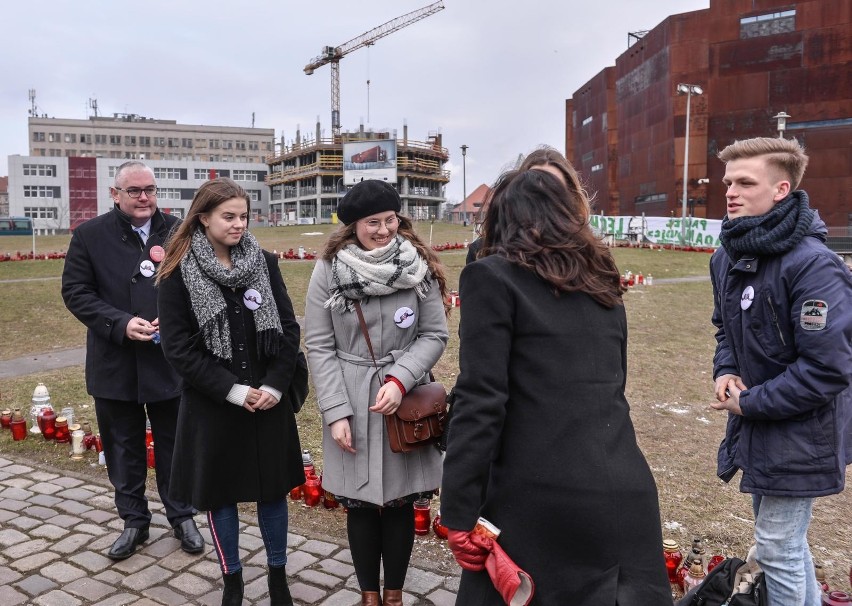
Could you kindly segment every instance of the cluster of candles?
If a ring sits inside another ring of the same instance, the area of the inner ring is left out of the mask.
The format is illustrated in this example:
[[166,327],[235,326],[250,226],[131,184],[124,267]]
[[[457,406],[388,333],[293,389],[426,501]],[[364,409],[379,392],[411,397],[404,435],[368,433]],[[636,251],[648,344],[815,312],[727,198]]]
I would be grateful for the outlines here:
[[[305,507],[316,507],[321,503],[325,509],[334,509],[341,506],[332,493],[322,487],[322,475],[318,473],[308,450],[303,450],[302,455],[303,465],[306,479],[305,483],[292,489],[289,494],[292,501],[302,501]],[[437,536],[443,539],[447,539],[447,530],[440,522],[440,511],[433,521],[431,517],[430,503],[429,499],[419,499],[414,502],[414,531],[416,535],[427,535],[431,526]],[[344,512],[348,511],[347,507],[343,507]]]
[[[679,597],[701,583],[709,572],[725,559],[723,555],[716,555],[706,558],[706,551],[701,537],[694,537],[690,552],[684,557],[677,542],[669,539],[663,541],[663,547],[665,563],[673,597]],[[821,586],[824,606],[839,606],[847,604],[852,605],[852,597],[841,591],[831,591],[826,581],[824,569],[820,564],[815,563],[814,567],[817,580]],[[852,584],[852,568],[850,568],[850,584]]]
[[634,274],[630,271],[628,269],[621,278],[622,285],[626,287],[631,287],[639,285],[646,285],[650,286],[653,285],[653,276],[651,275],[644,276],[641,272],[638,274]]

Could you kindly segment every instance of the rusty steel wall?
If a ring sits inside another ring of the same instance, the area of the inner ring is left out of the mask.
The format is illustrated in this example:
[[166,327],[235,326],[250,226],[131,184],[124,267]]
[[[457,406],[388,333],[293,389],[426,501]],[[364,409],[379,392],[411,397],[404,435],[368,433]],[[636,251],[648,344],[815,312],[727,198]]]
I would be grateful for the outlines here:
[[[582,86],[566,105],[566,151],[586,180],[600,192],[598,208],[612,214],[680,214],[682,190],[686,97],[675,92],[678,83],[698,84],[705,94],[691,97],[689,167],[687,184],[691,215],[722,218],[725,206],[722,164],[715,158],[719,150],[735,140],[757,136],[777,136],[775,115],[782,111],[789,114],[787,135],[802,140],[812,160],[802,185],[811,195],[812,203],[830,226],[852,225],[852,2],[831,0],[710,0],[710,8],[669,17],[628,48],[614,63]],[[608,115],[608,135],[581,123],[584,115]],[[588,169],[604,156],[607,170],[590,175]],[[795,10],[795,15],[782,15],[770,20],[750,18]],[[700,185],[698,181],[708,177],[710,185]]]

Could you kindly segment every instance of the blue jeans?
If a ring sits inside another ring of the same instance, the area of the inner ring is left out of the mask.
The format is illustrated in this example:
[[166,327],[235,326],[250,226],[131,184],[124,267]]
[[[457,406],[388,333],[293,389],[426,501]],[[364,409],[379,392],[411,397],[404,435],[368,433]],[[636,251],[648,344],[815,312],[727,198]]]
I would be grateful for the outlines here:
[[[208,521],[213,543],[223,574],[234,574],[242,569],[239,556],[239,522],[236,503],[207,513]],[[288,515],[286,498],[279,501],[257,503],[258,518],[259,526],[267,555],[267,562],[270,567],[283,567],[287,560]]]
[[813,498],[752,495],[755,520],[756,561],[765,574],[769,606],[819,606],[821,602],[821,591],[816,579],[811,553],[807,541],[807,533],[812,514]]

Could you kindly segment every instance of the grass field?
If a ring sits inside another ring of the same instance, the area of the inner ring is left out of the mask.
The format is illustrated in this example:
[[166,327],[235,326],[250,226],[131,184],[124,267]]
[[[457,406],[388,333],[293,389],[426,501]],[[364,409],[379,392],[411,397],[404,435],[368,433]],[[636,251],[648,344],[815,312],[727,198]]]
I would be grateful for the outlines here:
[[[631,290],[624,296],[630,330],[628,396],[639,442],[653,470],[658,485],[664,536],[688,545],[693,536],[702,535],[709,550],[744,557],[751,540],[751,497],[738,492],[738,477],[728,486],[715,477],[716,450],[725,428],[725,416],[709,408],[712,391],[713,328],[710,322],[712,295],[709,281],[663,283]],[[0,315],[5,337],[0,343],[0,360],[84,345],[84,329],[64,308],[60,295],[61,260],[0,263]],[[848,588],[849,549],[852,539],[852,497],[847,493],[817,500],[809,539],[816,559],[825,565],[831,587]],[[0,387],[0,406],[28,406],[32,391],[38,381],[46,383],[57,406],[73,403],[79,415],[95,420],[84,384],[82,366],[5,380]],[[612,251],[620,268],[660,279],[707,275],[709,254],[620,248]],[[255,233],[265,248],[282,251],[292,248],[321,249],[330,226],[300,226],[256,229]],[[34,439],[14,444],[6,431],[0,437],[0,449],[67,468],[87,467],[92,462],[76,463],[67,458],[67,447]],[[283,261],[280,265],[298,316],[303,314],[305,294],[313,261]],[[320,420],[312,394],[298,418],[302,443],[321,461]],[[438,379],[451,386],[458,371],[458,309],[449,318],[451,342],[435,370]],[[291,508],[294,524],[312,525],[321,533],[341,532],[342,517],[319,509]],[[427,238],[431,227],[434,243],[462,242],[471,232],[459,226],[418,224],[417,228]],[[456,288],[467,251],[441,252],[451,287]],[[67,247],[68,236],[45,239],[59,251]],[[418,540],[418,549],[429,548]],[[98,467],[89,471],[103,473]]]

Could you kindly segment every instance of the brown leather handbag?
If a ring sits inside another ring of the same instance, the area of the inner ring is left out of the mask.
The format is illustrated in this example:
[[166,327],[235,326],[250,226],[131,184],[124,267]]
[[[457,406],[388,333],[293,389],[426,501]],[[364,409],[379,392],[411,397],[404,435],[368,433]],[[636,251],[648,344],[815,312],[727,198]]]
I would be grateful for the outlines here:
[[[444,431],[447,417],[447,393],[445,387],[434,379],[430,372],[432,382],[416,385],[403,396],[400,406],[393,414],[385,415],[387,433],[391,450],[396,453],[410,452],[427,445],[438,443]],[[359,302],[355,301],[354,305],[362,332],[367,343],[374,365],[378,368],[375,358],[371,341]]]

